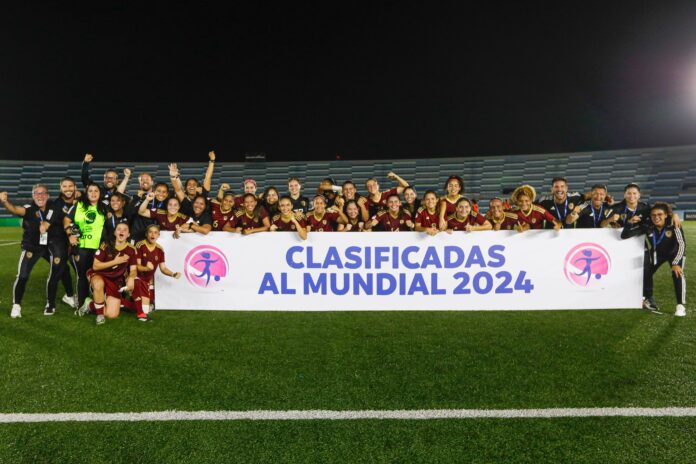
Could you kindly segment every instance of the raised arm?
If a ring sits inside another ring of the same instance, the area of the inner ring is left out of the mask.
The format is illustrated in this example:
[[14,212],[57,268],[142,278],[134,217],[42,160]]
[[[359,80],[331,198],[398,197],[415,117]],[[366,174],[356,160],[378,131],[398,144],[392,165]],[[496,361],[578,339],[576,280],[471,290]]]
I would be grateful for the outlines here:
[[184,200],[185,194],[180,178],[180,176],[176,162],[169,165],[169,173],[171,182],[176,196],[180,202]]
[[120,193],[125,194],[131,175],[132,174],[130,169],[129,168],[125,168],[123,172],[124,176],[117,188],[117,191]]
[[220,187],[217,194],[216,199],[218,202],[222,202],[225,192],[230,189],[230,185],[226,183],[222,183]]
[[22,217],[26,214],[26,210],[23,206],[16,206],[12,204],[9,200],[7,192],[0,192],[0,201],[7,210],[12,214]]
[[148,208],[149,203],[154,199],[154,194],[153,192],[149,192],[146,197],[145,201],[143,201],[140,205],[138,209],[138,213],[139,215],[147,218],[151,218],[151,213],[149,209]]
[[367,222],[369,218],[369,212],[366,206],[367,200],[366,198],[362,196],[358,198],[357,203],[360,209],[361,217],[363,222]]
[[84,187],[86,187],[89,183],[93,183],[90,173],[90,164],[93,159],[93,155],[88,153],[84,157],[81,169],[81,179]]
[[400,194],[405,190],[405,188],[409,187],[409,183],[395,173],[390,171],[387,175],[388,178],[392,179],[397,181],[399,185],[397,187],[397,193]]
[[209,163],[205,175],[203,183],[203,188],[208,192],[210,192],[215,160],[216,158],[214,150],[208,153],[209,159]]

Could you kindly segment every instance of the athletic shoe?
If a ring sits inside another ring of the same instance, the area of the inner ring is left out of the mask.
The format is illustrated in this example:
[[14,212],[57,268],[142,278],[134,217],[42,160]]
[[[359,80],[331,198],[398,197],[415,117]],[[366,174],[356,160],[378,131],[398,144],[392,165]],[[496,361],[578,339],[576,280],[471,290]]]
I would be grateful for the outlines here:
[[654,297],[644,298],[642,308],[649,311],[658,313],[659,309],[655,301]]
[[44,312],[43,314],[46,316],[51,316],[55,314],[55,308],[49,307],[45,307]]
[[148,315],[144,316],[146,317],[140,317],[139,316],[138,321],[143,322],[151,322],[154,320]]
[[89,297],[87,297],[84,302],[82,306],[75,313],[81,317],[89,313],[90,311],[90,304],[93,300]]
[[73,308],[76,308],[76,297],[74,296],[68,296],[67,294],[63,296],[62,301],[64,303]]
[[679,303],[676,307],[675,316],[680,317],[685,317],[686,315],[686,311],[684,305],[680,304]]
[[105,322],[105,316],[102,314],[98,314],[96,317],[96,325],[103,325]]
[[11,311],[11,318],[20,318],[22,317],[21,312],[21,306],[18,304],[13,304]]

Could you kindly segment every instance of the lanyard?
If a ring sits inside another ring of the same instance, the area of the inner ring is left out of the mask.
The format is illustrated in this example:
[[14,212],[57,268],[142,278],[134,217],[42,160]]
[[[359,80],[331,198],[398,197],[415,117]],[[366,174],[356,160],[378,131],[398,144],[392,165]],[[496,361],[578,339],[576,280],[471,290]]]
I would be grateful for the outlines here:
[[601,221],[604,206],[603,202],[599,210],[599,214],[598,215],[594,207],[595,206],[591,206],[594,214],[593,213],[593,218],[594,228],[598,228],[598,216],[599,218],[600,223]]
[[39,208],[38,212],[40,220],[40,222],[44,222],[43,216],[40,209]]
[[566,196],[563,217],[561,217],[559,205],[554,202],[555,207],[556,211],[556,214],[558,218],[561,222],[564,220],[568,213],[568,200]]
[[[626,205],[624,212],[626,215],[626,219],[629,219],[633,217],[637,212],[638,205],[634,210],[630,210]],[[633,213],[629,216],[628,212]]]
[[112,218],[111,216],[112,222],[112,224],[114,231],[116,226],[115,219],[115,214],[112,214]]
[[653,249],[656,249],[657,245],[658,245],[664,240],[666,231],[666,227],[665,226],[657,239],[656,237],[656,230],[654,230],[652,235]]
[[663,227],[662,231],[658,238],[656,240],[656,234],[657,230],[655,229],[654,229],[652,234],[653,252],[653,264],[657,263],[657,245],[659,245],[663,240],[665,236],[666,231],[666,227]]

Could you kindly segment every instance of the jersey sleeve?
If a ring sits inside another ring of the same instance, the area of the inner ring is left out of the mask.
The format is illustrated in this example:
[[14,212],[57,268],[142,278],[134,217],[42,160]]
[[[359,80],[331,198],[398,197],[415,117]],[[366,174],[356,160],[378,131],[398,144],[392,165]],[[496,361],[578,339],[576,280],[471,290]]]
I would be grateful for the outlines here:
[[543,216],[544,214],[544,219],[549,222],[553,224],[556,219],[547,209],[543,208],[542,211]]
[[485,216],[481,214],[477,213],[472,217],[472,218],[474,222],[478,225],[482,225],[485,224],[486,220]]
[[137,264],[137,258],[138,254],[134,247],[133,247],[129,245],[128,248],[128,253],[129,257],[128,266],[136,266]]

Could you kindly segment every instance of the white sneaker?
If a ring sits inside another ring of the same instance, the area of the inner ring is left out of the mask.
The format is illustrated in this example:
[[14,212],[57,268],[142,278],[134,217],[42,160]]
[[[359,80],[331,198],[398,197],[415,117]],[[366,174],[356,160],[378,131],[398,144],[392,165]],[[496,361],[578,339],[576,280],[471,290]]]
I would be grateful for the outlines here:
[[675,316],[680,317],[685,317],[686,315],[686,311],[684,305],[680,304],[679,303],[676,307]]
[[102,314],[98,314],[96,317],[96,325],[101,325],[105,323],[105,316]]
[[76,312],[76,313],[81,317],[89,313],[90,309],[89,306],[92,301],[91,297],[86,297],[83,304]]
[[18,304],[13,304],[11,311],[11,318],[20,318],[22,317],[21,312],[21,306]]
[[67,295],[64,295],[62,299],[62,302],[73,308],[77,307],[76,306],[76,297],[74,296],[71,297]]

